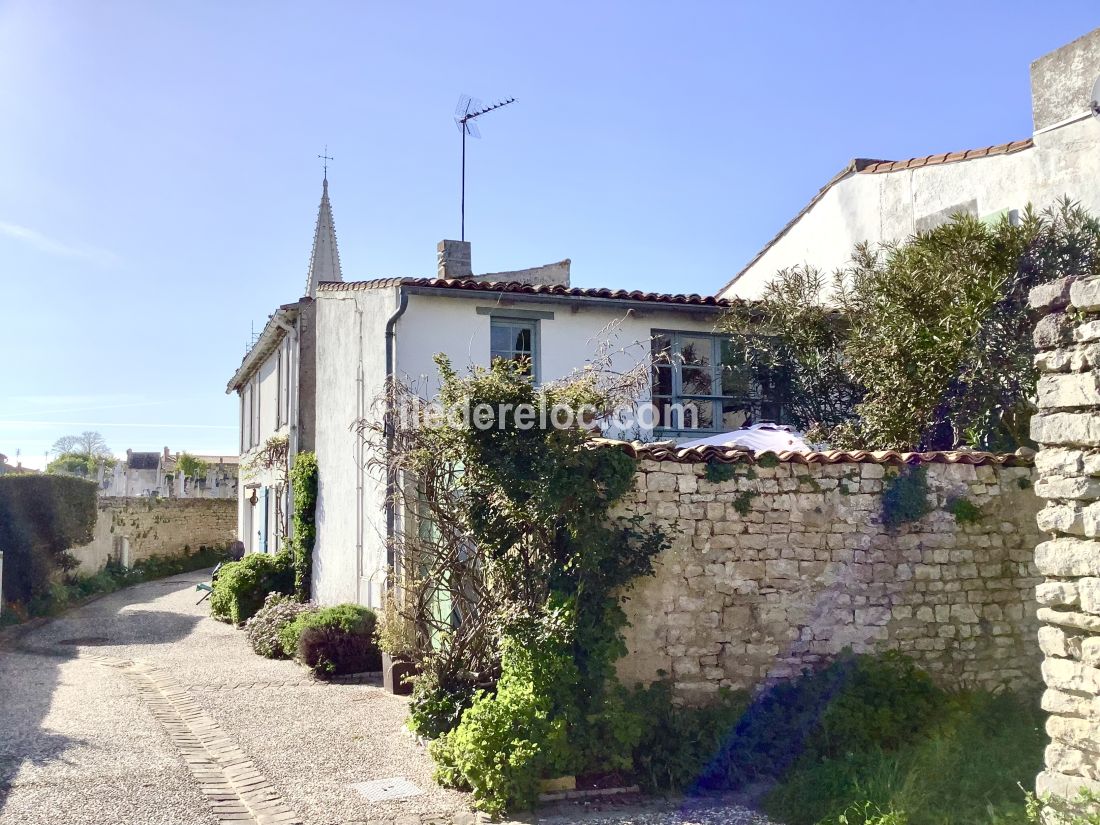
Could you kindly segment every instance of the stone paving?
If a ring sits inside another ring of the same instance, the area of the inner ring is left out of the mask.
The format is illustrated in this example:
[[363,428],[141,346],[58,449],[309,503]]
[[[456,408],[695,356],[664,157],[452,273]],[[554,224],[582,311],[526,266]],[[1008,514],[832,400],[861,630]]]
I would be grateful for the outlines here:
[[[0,646],[0,825],[93,825],[241,825],[417,825],[477,822],[466,795],[438,787],[431,779],[432,763],[424,749],[404,728],[408,700],[387,694],[375,684],[328,684],[315,682],[293,663],[254,656],[242,632],[208,618],[207,605],[196,605],[195,585],[209,574],[202,572],[144,584],[106,597],[25,633],[16,645]],[[514,821],[528,823],[586,822],[595,825],[745,825],[767,821],[735,804],[656,802],[639,806],[637,799],[611,803],[561,805]],[[413,785],[414,796],[378,800],[356,786],[368,783],[387,785],[394,779]]]

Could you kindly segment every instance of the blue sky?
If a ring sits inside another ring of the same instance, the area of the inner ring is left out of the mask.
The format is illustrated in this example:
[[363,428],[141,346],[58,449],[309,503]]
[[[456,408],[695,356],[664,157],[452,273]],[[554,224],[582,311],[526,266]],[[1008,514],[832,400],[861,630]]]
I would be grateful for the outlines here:
[[37,464],[57,436],[86,429],[101,430],[111,447],[233,453],[236,446],[236,405],[223,389],[244,353],[252,322],[259,329],[272,309],[301,295],[322,179],[316,155],[329,144],[331,191],[345,279],[433,274],[435,242],[458,234],[459,135],[451,118],[460,93],[519,101],[482,122],[484,138],[469,145],[467,225],[476,271],[495,271],[572,258],[574,284],[712,294],[852,156],[900,158],[999,143],[1031,134],[1028,62],[1100,25],[1095,0],[1036,6],[1033,2],[869,3],[427,2],[335,3],[0,0],[0,452]]

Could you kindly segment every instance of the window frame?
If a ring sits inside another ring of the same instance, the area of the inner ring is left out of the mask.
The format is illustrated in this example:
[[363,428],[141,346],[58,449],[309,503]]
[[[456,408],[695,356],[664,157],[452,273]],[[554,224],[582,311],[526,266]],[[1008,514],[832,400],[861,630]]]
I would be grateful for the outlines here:
[[[731,340],[730,336],[711,332],[661,328],[651,330],[650,357],[651,361],[649,386],[651,403],[656,403],[657,399],[666,399],[671,407],[692,401],[712,403],[712,427],[684,427],[682,421],[673,420],[674,426],[663,425],[657,421],[652,429],[655,434],[675,437],[712,434],[726,432],[727,428],[721,424],[721,403],[726,402],[738,402],[754,412],[767,404],[778,407],[777,424],[785,423],[787,418],[785,404],[781,394],[769,394],[762,388],[759,397],[731,395],[722,394],[722,344]],[[682,351],[681,340],[685,338],[705,338],[711,342],[710,360],[711,394],[683,393],[683,360],[672,355],[667,364],[670,374],[669,393],[655,393],[655,371],[658,367],[653,348],[659,336],[669,337],[669,352],[678,354]]]
[[[527,317],[518,313],[514,314],[493,312],[489,317],[489,360],[490,366],[496,356],[492,344],[492,335],[494,327],[498,325],[503,326],[527,328],[531,333],[531,378],[536,385],[540,384],[541,374],[541,317]],[[514,349],[509,351],[514,355],[518,352]]]

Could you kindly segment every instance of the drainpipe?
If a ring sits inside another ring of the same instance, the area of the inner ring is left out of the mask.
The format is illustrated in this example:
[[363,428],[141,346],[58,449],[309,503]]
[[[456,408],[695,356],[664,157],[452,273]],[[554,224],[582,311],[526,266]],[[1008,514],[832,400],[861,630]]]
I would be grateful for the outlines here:
[[[399,305],[387,321],[385,330],[386,344],[386,367],[385,380],[388,388],[393,377],[395,367],[396,323],[407,309],[408,295],[404,286],[399,286]],[[388,465],[386,479],[386,497],[385,501],[387,556],[387,567],[393,567],[395,562],[392,543],[396,528],[396,513],[393,499],[396,484],[395,473]],[[392,433],[387,429],[387,460],[389,459],[392,442]]]

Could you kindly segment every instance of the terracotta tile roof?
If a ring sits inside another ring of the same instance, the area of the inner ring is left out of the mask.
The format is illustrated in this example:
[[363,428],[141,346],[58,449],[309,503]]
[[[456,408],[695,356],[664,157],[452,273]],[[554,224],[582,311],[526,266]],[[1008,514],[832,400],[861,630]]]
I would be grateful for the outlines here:
[[865,166],[857,171],[866,174],[872,174],[890,172],[995,156],[1012,154],[1033,147],[1032,138],[997,145],[958,152],[946,153],[895,161],[867,161]]
[[756,263],[806,215],[824,196],[837,183],[854,173],[877,174],[908,170],[934,165],[940,165],[963,161],[1011,154],[1034,147],[1031,138],[982,148],[894,161],[865,158],[854,159],[821,188],[801,210],[735,275],[718,292],[725,291]]
[[404,286],[446,290],[491,292],[540,296],[591,299],[606,299],[688,306],[723,308],[750,303],[736,299],[732,300],[695,294],[670,294],[597,288],[568,287],[560,285],[535,285],[516,282],[498,282],[458,279],[419,278],[405,277],[349,282],[327,282],[319,285],[319,292],[340,292]]
[[804,452],[788,451],[755,453],[750,450],[734,447],[707,446],[690,448],[680,448],[663,443],[644,444],[606,439],[593,439],[593,445],[609,445],[619,447],[637,459],[683,463],[754,463],[759,456],[770,453],[783,462],[806,464],[868,463],[887,464],[922,464],[931,463],[1014,466],[1032,466],[1031,456],[1014,453],[1002,454],[974,451],[901,452],[895,451],[841,451],[837,450]]

